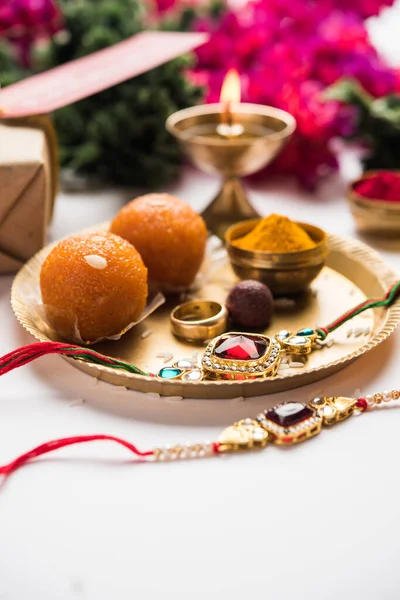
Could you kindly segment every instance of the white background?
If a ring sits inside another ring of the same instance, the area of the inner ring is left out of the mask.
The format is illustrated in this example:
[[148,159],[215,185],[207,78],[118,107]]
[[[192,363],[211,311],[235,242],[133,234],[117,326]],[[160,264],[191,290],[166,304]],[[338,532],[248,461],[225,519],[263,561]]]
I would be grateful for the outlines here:
[[[400,545],[399,461],[400,451],[400,404],[355,418],[303,445],[291,449],[267,448],[264,452],[206,460],[165,464],[135,464],[127,452],[106,442],[67,449],[33,463],[14,474],[0,489],[0,600],[139,599],[270,598],[274,600],[300,598],[398,600],[400,596],[398,560]],[[170,443],[215,439],[221,429],[238,418],[252,415],[276,402],[291,399],[305,401],[321,392],[352,395],[358,387],[364,393],[399,387],[400,336],[396,334],[383,345],[338,374],[316,385],[269,397],[240,400],[171,401],[149,397],[96,382],[57,357],[45,358],[0,379],[0,464],[46,440],[83,433],[107,433],[124,437],[144,448]],[[314,223],[340,235],[358,237],[344,198],[345,181],[358,173],[357,163],[348,152],[343,159],[342,177],[326,182],[315,196],[299,193],[295,185],[271,183],[251,187],[251,198],[262,213],[276,211]],[[51,233],[54,239],[112,217],[127,198],[106,189],[100,193],[60,196]],[[33,341],[16,322],[9,305],[11,277],[0,278],[0,354]],[[217,190],[218,182],[188,168],[179,184],[170,189],[200,210]],[[373,23],[373,35],[390,56],[400,63],[396,37],[400,23],[400,12],[387,14],[380,25]],[[372,239],[363,239],[378,249],[391,266],[400,271],[400,241],[385,242]]]

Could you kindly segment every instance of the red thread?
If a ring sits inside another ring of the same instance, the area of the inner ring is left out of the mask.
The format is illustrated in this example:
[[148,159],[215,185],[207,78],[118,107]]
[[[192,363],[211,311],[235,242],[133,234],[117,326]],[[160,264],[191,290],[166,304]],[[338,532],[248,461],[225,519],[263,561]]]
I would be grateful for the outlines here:
[[69,437],[50,441],[40,445],[34,448],[28,452],[19,456],[8,464],[0,467],[0,475],[7,476],[32,459],[55,450],[75,444],[103,440],[113,441],[123,446],[136,455],[142,457],[148,457],[153,455],[153,451],[148,451],[142,452],[135,446],[129,442],[120,438],[108,435],[100,434],[93,435],[85,435]]
[[42,342],[28,345],[15,350],[7,354],[0,358],[0,376],[6,373],[24,365],[42,356],[49,354],[61,354],[90,362],[102,364],[114,368],[120,368],[143,375],[149,375],[127,363],[101,354],[89,348],[85,348],[65,343],[55,342]]
[[[84,352],[90,354],[93,352],[88,349],[83,349],[66,344],[57,342],[41,342],[31,344],[12,351],[0,358],[0,375],[4,374],[16,368],[24,365],[46,354],[61,354],[66,353],[71,354],[75,354]],[[105,357],[105,359],[108,363],[109,358]]]
[[362,410],[363,411],[367,410],[368,406],[368,403],[366,399],[364,398],[359,398],[356,403],[356,406]]

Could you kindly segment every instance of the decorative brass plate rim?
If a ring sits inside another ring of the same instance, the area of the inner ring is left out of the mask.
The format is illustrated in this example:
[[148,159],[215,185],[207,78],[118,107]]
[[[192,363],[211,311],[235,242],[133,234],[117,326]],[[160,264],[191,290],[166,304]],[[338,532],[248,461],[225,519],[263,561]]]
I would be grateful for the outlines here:
[[[290,373],[263,380],[258,379],[241,381],[223,380],[192,382],[168,380],[159,381],[156,378],[132,374],[124,371],[117,371],[107,367],[69,358],[64,358],[76,367],[97,378],[101,378],[102,373],[106,374],[105,381],[110,381],[109,375],[118,380],[118,385],[124,386],[126,382],[130,383],[129,388],[141,392],[157,392],[165,396],[176,396],[178,387],[184,397],[211,398],[231,398],[239,395],[252,396],[282,391],[282,386],[271,386],[271,384],[287,381],[286,389],[303,386],[316,380],[315,373],[327,370],[327,376],[349,364],[387,339],[395,330],[400,322],[400,299],[387,312],[386,321],[380,331],[358,349],[324,366],[313,367],[302,373]],[[361,242],[329,234],[328,241],[330,250],[346,255],[363,263],[375,276],[379,284],[386,288],[398,279],[396,272],[383,261],[378,252]],[[43,259],[57,242],[45,247],[25,264],[14,278],[11,291],[11,305],[16,317],[25,330],[39,341],[49,341],[49,337],[39,329],[26,314],[26,305],[18,296],[19,283],[31,269],[32,261]],[[99,231],[107,226],[107,222],[85,230],[87,231]],[[269,387],[276,388],[271,391]]]

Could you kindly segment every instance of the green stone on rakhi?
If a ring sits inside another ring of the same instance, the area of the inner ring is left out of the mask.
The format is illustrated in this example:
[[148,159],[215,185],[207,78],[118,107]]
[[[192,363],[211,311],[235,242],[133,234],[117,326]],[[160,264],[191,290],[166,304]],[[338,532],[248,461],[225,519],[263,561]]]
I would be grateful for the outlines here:
[[158,373],[158,377],[162,378],[163,379],[172,379],[177,377],[183,373],[182,369],[170,367],[163,367]]
[[299,330],[296,335],[300,336],[304,336],[308,337],[313,335],[316,332],[311,328],[305,328],[300,330]]

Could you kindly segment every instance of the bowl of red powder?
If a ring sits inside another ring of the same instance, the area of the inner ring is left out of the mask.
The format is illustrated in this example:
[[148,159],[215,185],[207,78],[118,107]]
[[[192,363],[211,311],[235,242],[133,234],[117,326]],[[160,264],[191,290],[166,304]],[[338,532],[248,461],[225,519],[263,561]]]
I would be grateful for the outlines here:
[[348,198],[352,214],[360,231],[390,234],[399,234],[400,230],[400,171],[384,170],[366,172],[363,176],[351,184],[348,191]]

